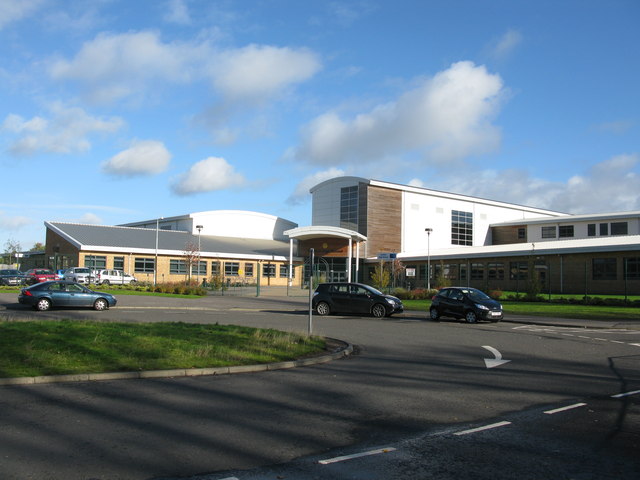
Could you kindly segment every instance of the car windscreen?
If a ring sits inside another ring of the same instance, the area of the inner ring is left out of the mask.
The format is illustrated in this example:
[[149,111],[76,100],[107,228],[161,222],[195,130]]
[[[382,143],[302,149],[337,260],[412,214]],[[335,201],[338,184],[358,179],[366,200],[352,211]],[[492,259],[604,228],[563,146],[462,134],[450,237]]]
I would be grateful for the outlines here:
[[484,293],[480,291],[476,290],[469,290],[465,292],[469,298],[473,301],[477,301],[478,302],[483,301],[490,300],[490,297]]

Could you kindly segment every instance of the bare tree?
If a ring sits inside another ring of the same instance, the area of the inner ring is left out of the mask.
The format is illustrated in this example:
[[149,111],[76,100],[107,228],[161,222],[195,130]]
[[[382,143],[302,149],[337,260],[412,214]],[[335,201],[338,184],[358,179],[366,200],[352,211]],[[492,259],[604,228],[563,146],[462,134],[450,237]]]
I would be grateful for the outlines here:
[[19,242],[12,239],[8,239],[5,244],[5,249],[4,256],[7,257],[9,265],[13,263],[13,258],[15,258],[17,264],[17,253],[21,251],[21,246]]
[[185,245],[185,251],[183,252],[188,275],[188,279],[190,282],[192,273],[193,267],[197,265],[199,269],[200,252],[197,244],[188,241]]

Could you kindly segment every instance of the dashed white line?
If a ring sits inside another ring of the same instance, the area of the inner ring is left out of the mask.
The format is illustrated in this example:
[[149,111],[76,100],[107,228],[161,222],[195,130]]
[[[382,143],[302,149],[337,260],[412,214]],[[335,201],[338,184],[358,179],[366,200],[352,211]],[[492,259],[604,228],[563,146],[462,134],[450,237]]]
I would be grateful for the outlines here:
[[353,459],[368,456],[387,453],[397,450],[392,447],[385,447],[387,448],[382,448],[350,455],[344,456],[335,457],[330,459],[326,459],[318,461],[319,464],[327,465],[328,464],[336,463]]
[[625,392],[617,394],[611,396],[611,398],[622,398],[628,396],[634,395],[636,394],[640,394],[640,390],[634,390],[636,391]]
[[550,415],[558,413],[577,408],[588,405],[585,403],[577,403],[572,405],[571,405],[551,410],[545,411],[544,413],[548,415]]
[[479,432],[492,429],[497,428],[511,424],[511,422],[505,421],[501,422],[500,422],[480,427],[472,429],[462,431],[454,433],[454,435],[458,436],[470,434]]

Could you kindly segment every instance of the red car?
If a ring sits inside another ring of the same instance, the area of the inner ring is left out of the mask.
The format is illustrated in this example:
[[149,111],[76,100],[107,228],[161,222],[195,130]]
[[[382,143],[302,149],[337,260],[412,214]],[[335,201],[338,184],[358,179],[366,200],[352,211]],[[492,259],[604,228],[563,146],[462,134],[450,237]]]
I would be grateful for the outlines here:
[[48,269],[37,268],[35,269],[31,269],[24,273],[26,283],[30,284],[34,284],[46,281],[53,280],[57,280],[57,275],[53,271]]

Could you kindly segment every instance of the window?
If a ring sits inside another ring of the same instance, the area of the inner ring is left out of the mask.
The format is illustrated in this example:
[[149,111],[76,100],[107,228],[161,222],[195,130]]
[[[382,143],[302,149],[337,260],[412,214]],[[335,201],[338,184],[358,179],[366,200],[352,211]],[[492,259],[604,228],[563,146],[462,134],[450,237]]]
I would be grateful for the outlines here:
[[630,258],[624,258],[625,279],[640,279],[640,257],[632,257]]
[[178,260],[180,259],[171,259],[170,262],[170,274],[181,274],[183,275],[187,273],[186,263],[184,259]]
[[592,267],[593,280],[615,280],[617,276],[617,262],[615,258],[594,258],[592,262]]
[[206,276],[207,272],[207,262],[205,261],[197,261],[192,264],[192,275],[202,276]]
[[542,239],[543,238],[556,238],[556,227],[554,226],[548,226],[544,227],[543,225],[541,232]]
[[245,276],[248,277],[253,277],[254,275],[254,264],[252,263],[246,263],[244,264]]
[[136,273],[153,273],[155,268],[155,259],[150,258],[135,257],[135,265],[134,269]]
[[[287,264],[282,264],[281,263],[280,268],[279,276],[282,277],[288,278],[289,274],[289,265]],[[295,268],[293,268],[292,271],[292,278],[296,277],[295,276]]]
[[452,221],[451,240],[453,245],[462,245],[469,246],[473,245],[473,213],[454,210],[452,212]]
[[528,275],[528,262],[510,262],[510,280],[526,280]]
[[517,231],[517,238],[520,239],[526,239],[526,228],[524,227],[519,227]]
[[124,271],[124,257],[114,257],[114,269],[117,270]]
[[84,261],[84,266],[91,268],[99,268],[103,269],[106,268],[106,256],[86,255]]
[[605,236],[609,234],[608,229],[608,224],[606,223],[602,223],[600,224],[599,225],[599,233],[601,236]]
[[587,228],[587,232],[588,236],[596,236],[596,224],[588,224]]
[[275,277],[275,264],[264,264],[263,267],[263,276],[268,277]]
[[213,276],[219,276],[220,274],[220,262],[218,261],[212,261],[211,266],[212,277]]
[[224,262],[224,272],[225,276],[238,276],[239,274],[239,262]]
[[346,187],[341,189],[340,206],[340,227],[352,230],[357,230],[358,226],[358,186],[353,186],[351,187]]
[[495,280],[503,280],[505,275],[504,267],[504,263],[488,263],[488,279]]
[[628,233],[628,226],[627,222],[612,222],[611,225],[611,235],[627,235]]
[[477,263],[473,263],[472,265],[471,263],[471,280],[483,280],[484,278],[484,271],[485,267],[484,264]]
[[565,238],[574,237],[574,226],[572,225],[567,225],[565,226],[560,226],[559,229],[559,237],[561,238]]

